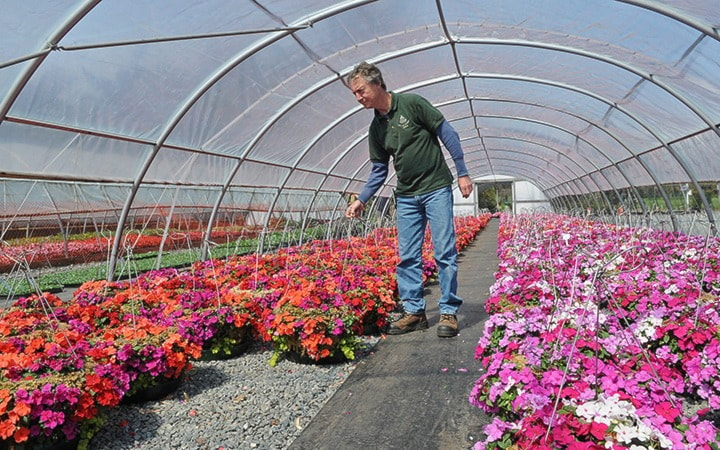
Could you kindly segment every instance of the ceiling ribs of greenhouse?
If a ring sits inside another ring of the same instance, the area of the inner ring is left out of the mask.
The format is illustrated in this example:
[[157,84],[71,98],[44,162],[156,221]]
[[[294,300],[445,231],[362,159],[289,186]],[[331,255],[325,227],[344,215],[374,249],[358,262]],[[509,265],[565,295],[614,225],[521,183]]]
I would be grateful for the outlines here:
[[[343,79],[358,61],[377,62],[391,91],[420,93],[438,107],[459,132],[471,175],[477,179],[525,179],[540,188],[555,206],[606,208],[649,191],[672,212],[671,188],[688,185],[709,221],[714,224],[713,207],[703,188],[720,179],[720,13],[713,1],[452,1],[448,0],[276,1],[174,1],[171,7],[153,2],[79,1],[72,4],[44,1],[8,3],[0,21],[4,44],[0,52],[0,148],[2,152],[3,217],[14,217],[108,209],[116,211],[121,230],[132,210],[161,204],[194,206],[207,211],[210,224],[227,208],[263,210],[266,225],[276,213],[298,214],[305,220],[316,215],[339,218],[345,193],[359,193],[368,174],[367,132],[371,114],[355,102]],[[379,195],[390,196],[396,180],[392,171]],[[642,200],[635,208],[648,212]]]

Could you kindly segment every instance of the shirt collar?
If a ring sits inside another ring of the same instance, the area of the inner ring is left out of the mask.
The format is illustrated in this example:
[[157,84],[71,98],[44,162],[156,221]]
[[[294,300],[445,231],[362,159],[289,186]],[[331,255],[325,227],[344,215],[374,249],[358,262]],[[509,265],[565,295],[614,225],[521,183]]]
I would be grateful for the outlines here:
[[389,109],[387,115],[381,115],[376,108],[375,110],[374,108],[374,113],[376,118],[381,121],[384,120],[389,120],[392,115],[391,113],[397,109],[397,105],[396,100],[397,95],[392,91],[388,91],[391,95],[391,104]]

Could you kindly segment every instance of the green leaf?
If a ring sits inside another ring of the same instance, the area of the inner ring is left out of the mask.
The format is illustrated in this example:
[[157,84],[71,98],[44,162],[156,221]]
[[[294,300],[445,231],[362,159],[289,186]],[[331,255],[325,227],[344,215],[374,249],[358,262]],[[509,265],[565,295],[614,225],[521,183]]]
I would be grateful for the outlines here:
[[275,350],[273,353],[273,354],[268,362],[271,367],[276,367],[277,363],[278,363],[281,352],[279,350]]
[[505,435],[503,439],[498,445],[499,447],[504,449],[509,448],[512,444],[512,442],[509,436],[507,435]]

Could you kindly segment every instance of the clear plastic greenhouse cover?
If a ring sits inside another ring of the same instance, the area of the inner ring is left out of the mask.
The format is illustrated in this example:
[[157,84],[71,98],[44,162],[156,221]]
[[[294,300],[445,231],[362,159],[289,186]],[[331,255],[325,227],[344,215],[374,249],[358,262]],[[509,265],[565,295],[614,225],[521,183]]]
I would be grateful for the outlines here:
[[[541,190],[554,210],[628,211],[643,215],[662,210],[673,218],[694,210],[714,227],[720,185],[720,11],[716,0],[660,1],[543,0],[211,1],[14,1],[3,1],[0,19],[0,172],[3,239],[47,227],[132,228],[156,223],[166,227],[175,220],[192,220],[206,227],[241,221],[266,226],[281,218],[305,224],[339,220],[349,195],[360,191],[369,172],[366,137],[371,115],[356,102],[343,81],[353,66],[362,61],[377,63],[391,91],[420,93],[438,107],[460,134],[468,168],[475,181],[506,177],[529,181]],[[378,197],[392,199],[393,173]]]

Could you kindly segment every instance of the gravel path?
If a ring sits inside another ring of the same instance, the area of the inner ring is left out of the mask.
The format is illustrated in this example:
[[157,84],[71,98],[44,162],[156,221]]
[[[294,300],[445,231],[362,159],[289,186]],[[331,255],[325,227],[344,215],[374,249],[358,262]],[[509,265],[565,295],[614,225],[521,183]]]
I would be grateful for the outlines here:
[[324,365],[299,364],[282,358],[274,368],[267,364],[273,352],[270,344],[256,344],[244,354],[236,358],[222,361],[197,361],[183,380],[178,390],[161,400],[138,404],[121,405],[108,411],[106,424],[91,440],[88,450],[147,449],[165,450],[172,449],[214,450],[225,449],[286,449],[347,378],[359,362],[371,354],[379,337],[365,337],[365,349],[359,352],[354,361],[340,364]]

